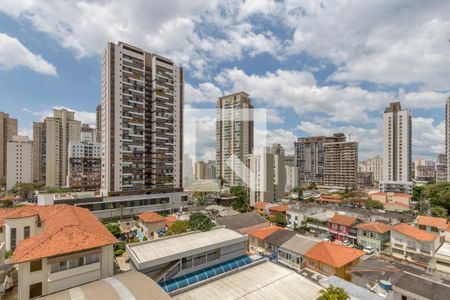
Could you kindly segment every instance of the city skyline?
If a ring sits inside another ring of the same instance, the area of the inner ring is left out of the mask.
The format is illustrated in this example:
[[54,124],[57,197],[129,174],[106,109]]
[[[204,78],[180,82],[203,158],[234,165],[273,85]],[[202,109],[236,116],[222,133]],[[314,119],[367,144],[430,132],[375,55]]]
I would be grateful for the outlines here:
[[[101,52],[106,42],[122,40],[168,57],[185,69],[185,97],[187,107],[213,108],[219,96],[243,90],[249,94],[256,108],[266,108],[270,110],[268,130],[271,142],[281,143],[289,154],[297,137],[332,134],[341,131],[359,143],[360,158],[364,159],[382,153],[382,116],[384,107],[396,100],[412,112],[412,140],[413,158],[422,157],[434,160],[437,153],[444,153],[444,116],[449,74],[443,67],[448,61],[448,35],[444,11],[448,10],[449,4],[436,2],[425,8],[415,3],[387,3],[376,7],[371,3],[348,2],[348,4],[291,6],[288,14],[286,7],[270,1],[248,1],[243,4],[232,3],[228,9],[223,4],[212,2],[158,4],[164,14],[158,15],[142,2],[137,1],[132,7],[94,3],[74,6],[69,18],[64,18],[58,5],[30,4],[7,2],[0,3],[0,57],[0,86],[4,92],[0,100],[0,110],[19,120],[19,132],[32,137],[32,121],[40,121],[51,113],[54,107],[65,107],[75,111],[77,119],[95,125],[95,106],[100,103]],[[361,12],[357,18],[341,17],[343,12],[355,10],[369,12],[377,17],[367,19]],[[110,29],[110,20],[91,8],[103,8],[107,14],[115,15],[118,26]],[[132,19],[144,12],[149,15],[145,21]],[[22,87],[24,81],[30,83],[27,88]],[[141,27],[150,29],[143,34]],[[214,150],[215,144],[205,145]],[[76,20],[87,20],[82,24]],[[169,4],[173,9],[165,9]],[[397,17],[391,18],[394,11]]]

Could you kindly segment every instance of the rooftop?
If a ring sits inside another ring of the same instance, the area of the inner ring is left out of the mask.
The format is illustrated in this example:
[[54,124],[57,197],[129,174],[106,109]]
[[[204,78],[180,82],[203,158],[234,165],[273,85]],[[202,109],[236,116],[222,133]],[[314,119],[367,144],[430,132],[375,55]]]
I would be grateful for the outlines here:
[[159,214],[154,212],[145,212],[140,214],[139,213],[138,218],[141,220],[146,223],[153,223],[166,221],[166,218],[165,218]]
[[296,272],[280,266],[271,262],[263,262],[265,263],[256,264],[237,272],[202,285],[172,297],[177,300],[200,299],[230,300],[239,299],[243,300],[248,299],[293,299],[312,300],[317,298],[319,291],[321,287],[315,283],[305,278]]
[[284,230],[280,227],[276,226],[269,226],[267,227],[259,228],[248,231],[247,234],[252,237],[262,240],[264,240],[269,236],[276,232],[277,231]]
[[279,212],[282,213],[286,213],[287,209],[288,211],[289,206],[287,205],[274,205],[276,206],[271,206],[269,209],[269,211]]
[[320,242],[314,246],[308,251],[303,255],[311,259],[316,260],[331,266],[337,268],[341,267],[359,258],[366,253],[357,249],[344,246],[336,244],[332,242]]
[[254,208],[263,209],[268,205],[268,203],[263,201],[257,201],[253,206]]
[[263,217],[257,213],[255,212],[246,212],[248,213],[244,213],[236,215],[231,216],[221,217],[216,220],[217,225],[223,225],[227,228],[234,230],[237,230],[259,224],[268,223],[268,221]]
[[450,257],[450,242],[446,242],[436,251],[436,255],[439,255],[446,256]]
[[400,290],[407,291],[424,299],[437,300],[447,300],[450,294],[450,286],[445,284],[440,283],[424,277],[415,275],[410,273],[403,273],[402,275],[394,285],[393,288],[395,290]]
[[140,299],[157,300],[165,300],[171,298],[162,290],[163,289],[147,276],[138,272],[130,271],[118,275],[89,283],[39,298],[43,300],[95,300],[99,299],[118,300]]
[[439,237],[438,236],[438,235],[433,234],[423,230],[417,228],[411,225],[403,223],[400,223],[393,226],[392,230],[396,231],[402,234],[410,237],[415,239],[419,241],[432,241]]
[[18,209],[0,209],[0,223],[3,224],[5,219],[29,217],[36,216],[39,221],[43,223],[43,232],[33,236],[28,239],[20,241],[11,259],[13,263],[21,263],[42,258],[61,255],[100,247],[115,244],[117,240],[90,211],[86,209],[63,204],[58,205],[38,206],[25,206]]
[[415,223],[417,225],[421,225],[425,226],[436,227],[442,230],[446,230],[448,226],[447,223],[447,219],[445,218],[441,218],[429,216],[418,216],[418,217]]
[[241,241],[245,241],[247,237],[235,231],[221,227],[217,227],[208,231],[202,232],[195,232],[165,237],[159,239],[132,244],[127,245],[127,251],[136,263],[145,263],[147,268],[153,265],[171,261],[176,258],[181,257],[185,254],[197,250],[205,251],[215,249],[222,246],[232,244]]
[[297,234],[281,245],[281,248],[285,249],[289,251],[303,255],[310,249],[314,246],[320,242],[320,240],[314,239],[310,237],[302,236]]
[[386,224],[377,222],[371,222],[367,223],[363,223],[356,226],[357,228],[369,231],[380,233],[382,234],[387,232],[390,231],[390,226]]
[[287,230],[278,230],[268,236],[264,239],[265,242],[276,246],[280,246],[284,243],[289,240],[296,235],[295,232]]
[[333,223],[346,226],[350,226],[354,224],[357,220],[355,217],[348,216],[339,214],[335,214],[329,221],[331,223]]
[[352,297],[352,299],[363,299],[378,300],[382,300],[386,298],[377,295],[364,288],[361,287],[355,284],[335,276],[330,276],[323,278],[319,281],[321,285],[327,286],[333,286],[343,288],[348,295]]

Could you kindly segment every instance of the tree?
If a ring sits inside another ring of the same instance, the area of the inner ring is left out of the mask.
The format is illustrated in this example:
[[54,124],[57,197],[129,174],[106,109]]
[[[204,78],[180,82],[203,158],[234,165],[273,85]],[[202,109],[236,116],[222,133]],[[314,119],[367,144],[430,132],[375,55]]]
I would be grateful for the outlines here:
[[108,223],[106,226],[107,229],[117,238],[119,238],[121,235],[120,227],[119,224],[115,223]]
[[190,230],[190,222],[186,220],[177,220],[171,225],[166,233],[168,235],[173,235],[182,233],[186,232]]
[[300,187],[295,187],[292,189],[292,193],[293,192],[298,194],[298,198],[301,199],[303,198],[303,193],[304,189]]
[[434,206],[430,208],[430,212],[433,217],[449,218],[448,217],[448,211],[444,208],[440,206]]
[[280,225],[285,226],[286,224],[286,219],[285,215],[281,213],[278,213],[275,215],[274,222]]
[[190,220],[189,218],[190,226],[191,230],[196,230],[207,231],[211,229],[211,228],[215,226],[213,222],[204,214],[199,212],[195,212],[190,215]]
[[384,207],[384,206],[381,202],[374,200],[368,200],[365,205],[367,207],[365,208],[374,209],[383,209]]
[[195,202],[198,206],[202,206],[206,204],[206,199],[207,193],[205,192],[194,192],[193,194],[193,198]]
[[249,206],[248,204],[248,200],[247,191],[245,187],[241,186],[234,186],[230,188],[230,191],[234,198],[233,199],[231,204],[233,209],[237,210],[241,212],[245,212],[248,211]]
[[420,200],[423,193],[424,187],[422,186],[414,186],[412,190],[412,200],[415,201],[419,201],[419,198]]
[[316,183],[312,182],[309,184],[309,185],[308,189],[311,190],[317,190],[317,186]]
[[350,299],[350,296],[346,293],[344,289],[339,287],[335,287],[332,285],[325,289],[320,291],[321,296],[318,297],[317,300],[345,300]]

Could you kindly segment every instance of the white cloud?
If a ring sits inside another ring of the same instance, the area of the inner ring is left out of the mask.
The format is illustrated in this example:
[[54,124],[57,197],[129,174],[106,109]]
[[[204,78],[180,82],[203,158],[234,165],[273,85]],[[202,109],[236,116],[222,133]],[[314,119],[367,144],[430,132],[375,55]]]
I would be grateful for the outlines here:
[[54,106],[52,108],[40,111],[34,111],[28,108],[22,108],[21,111],[32,115],[32,121],[41,121],[46,117],[53,116],[53,109],[66,109],[75,113],[75,120],[82,121],[80,122],[88,124],[92,127],[95,127],[96,123],[96,115],[94,112],[82,111],[73,109],[68,107],[60,106]]
[[216,103],[217,99],[222,95],[221,91],[218,87],[213,84],[209,82],[200,83],[196,89],[191,84],[187,83],[185,85],[185,91],[186,103],[192,104],[193,103],[199,103],[203,102]]
[[55,66],[48,62],[43,58],[39,55],[33,53],[22,44],[19,40],[4,33],[0,33],[0,69],[7,70],[11,70],[18,67],[22,67],[27,68],[38,73],[48,75],[57,76],[57,74]]
[[412,119],[412,124],[413,138],[412,140],[414,155],[418,157],[422,157],[430,159],[434,159],[436,154],[445,152],[444,146],[445,138],[444,131],[445,133],[445,124],[446,123],[442,122],[436,125],[433,118],[416,117]]

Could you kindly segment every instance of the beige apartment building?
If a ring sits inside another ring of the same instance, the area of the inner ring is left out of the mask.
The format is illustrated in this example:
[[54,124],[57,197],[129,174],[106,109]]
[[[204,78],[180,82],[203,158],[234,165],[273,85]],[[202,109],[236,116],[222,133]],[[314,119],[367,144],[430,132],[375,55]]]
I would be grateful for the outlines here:
[[11,140],[7,144],[7,156],[8,158],[7,167],[6,186],[7,190],[13,188],[16,184],[21,183],[29,183],[33,182],[33,141],[29,140],[28,136],[13,136]]
[[36,206],[26,206],[18,208],[5,208],[0,210],[0,222],[2,230],[0,234],[0,241],[4,243],[6,250],[14,251],[10,261],[18,267],[18,300],[24,300],[33,299],[40,296],[68,289],[89,282],[108,277],[113,275],[113,245],[118,241],[89,210],[64,204],[60,205]]
[[183,108],[184,94],[183,69],[177,66],[171,60],[122,42],[116,44],[108,43],[104,51],[102,59],[102,105],[101,109],[102,167],[102,174],[101,191],[104,195],[125,193],[139,193],[143,191],[181,191],[183,184],[182,162],[183,158]]
[[323,145],[324,149],[324,184],[328,186],[344,187],[349,188],[356,188],[358,183],[357,181],[358,163],[358,142],[336,142],[334,143],[327,143]]
[[101,143],[101,122],[102,124],[101,116],[102,118],[101,111],[101,104],[100,104],[96,106],[96,138],[95,142],[100,143]]
[[46,141],[45,144],[45,157],[46,161],[45,166],[45,172],[46,186],[53,187],[65,186],[68,170],[68,146],[70,141],[80,141],[81,123],[82,122],[75,120],[75,113],[64,109],[53,109],[53,117],[46,117],[44,121]]
[[46,167],[45,169],[46,161],[46,143],[45,122],[33,122],[33,178],[35,182],[45,183],[45,173]]
[[[216,178],[221,177],[224,181],[225,186],[232,186],[245,185],[240,176],[245,176],[245,164],[247,155],[251,154],[253,150],[253,129],[254,125],[253,118],[253,108],[249,95],[243,91],[236,93],[220,97],[217,102],[216,141]],[[228,160],[233,169],[226,164]]]
[[7,142],[12,139],[13,136],[18,134],[18,121],[14,118],[10,118],[8,114],[0,111],[0,180],[6,180],[7,162]]
[[208,161],[196,161],[195,164],[195,168],[194,170],[196,179],[215,179],[216,174],[215,161],[211,160],[206,160]]

